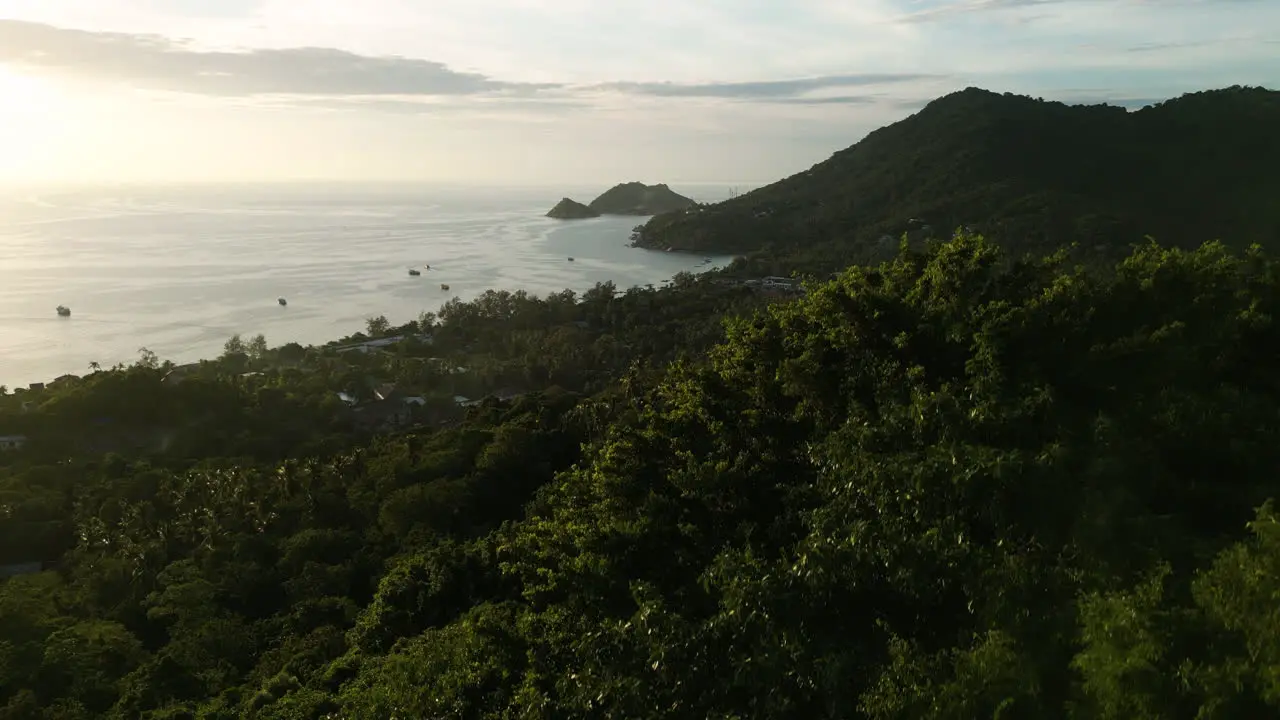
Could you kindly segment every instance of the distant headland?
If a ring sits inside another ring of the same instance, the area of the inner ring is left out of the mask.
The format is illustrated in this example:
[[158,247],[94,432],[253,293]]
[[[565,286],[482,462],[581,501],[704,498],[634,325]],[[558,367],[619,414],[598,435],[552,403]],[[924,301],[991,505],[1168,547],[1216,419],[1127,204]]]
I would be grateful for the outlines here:
[[590,207],[566,197],[561,200],[555,207],[546,214],[546,217],[564,220],[593,218],[602,215]]
[[649,216],[686,209],[697,205],[696,201],[674,192],[665,184],[646,185],[640,182],[629,182],[616,185],[586,205],[564,197],[546,216],[558,219],[580,219],[611,215]]

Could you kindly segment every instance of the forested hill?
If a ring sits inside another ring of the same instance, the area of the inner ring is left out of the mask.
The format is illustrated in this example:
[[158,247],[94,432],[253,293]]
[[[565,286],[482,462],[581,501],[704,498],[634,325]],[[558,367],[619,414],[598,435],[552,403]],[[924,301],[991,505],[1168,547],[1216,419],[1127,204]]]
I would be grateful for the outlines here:
[[[0,434],[28,432],[29,444],[0,451],[0,720],[238,720],[668,718],[1227,720],[1280,717],[1280,519],[1270,502],[1280,496],[1279,261],[1210,244],[1190,252],[1144,244],[1109,273],[1089,273],[1056,259],[1010,264],[984,239],[963,235],[871,268],[853,267],[797,299],[756,306],[741,287],[687,278],[672,289],[532,297],[495,293],[418,319],[434,340],[366,353],[229,343],[226,356],[183,375],[144,361],[0,398]],[[375,435],[340,432],[347,412],[332,392],[371,373],[421,378],[426,396],[413,424]],[[488,400],[436,424],[432,395],[514,381],[521,367],[529,394]],[[145,423],[167,436],[149,451],[73,452],[74,440]],[[718,343],[705,324],[712,311],[733,315]]]
[[[1075,106],[971,88],[937,99],[911,117],[878,130],[811,169],[723,203],[655,217],[636,234],[638,245],[663,249],[746,252],[768,248],[785,255],[816,253],[844,261],[880,260],[892,255],[911,219],[921,219],[943,236],[966,224],[1013,251],[1042,251],[1075,241],[1088,250],[1102,246],[1124,248],[1150,234],[1163,244],[1193,246],[1217,238],[1238,245],[1276,243],[1280,238],[1280,150],[1274,134],[1280,123],[1280,93],[1260,88],[1234,87],[1188,95],[1134,112],[1111,106]],[[895,242],[877,241],[888,233]]]

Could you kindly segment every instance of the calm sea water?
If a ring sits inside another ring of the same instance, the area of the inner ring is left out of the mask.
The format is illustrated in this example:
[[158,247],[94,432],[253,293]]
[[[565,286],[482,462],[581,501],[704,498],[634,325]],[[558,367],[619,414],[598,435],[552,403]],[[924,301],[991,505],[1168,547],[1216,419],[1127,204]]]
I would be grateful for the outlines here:
[[[563,194],[587,200],[606,188],[488,189],[406,186],[309,186],[126,188],[8,193],[0,199],[0,383],[12,387],[86,371],[91,361],[106,366],[135,360],[143,346],[176,363],[217,356],[229,336],[264,333],[270,343],[321,343],[362,329],[365,318],[384,314],[394,322],[404,322],[457,296],[467,300],[491,288],[547,293],[568,288],[581,291],[608,279],[623,287],[661,282],[678,272],[704,270],[728,261],[724,257],[705,267],[702,258],[627,248],[628,235],[641,218],[604,218],[566,223],[541,217]],[[727,187],[672,187],[701,201],[723,200]],[[55,316],[60,303],[73,310],[69,319]],[[407,275],[408,267],[423,269],[420,278]]]

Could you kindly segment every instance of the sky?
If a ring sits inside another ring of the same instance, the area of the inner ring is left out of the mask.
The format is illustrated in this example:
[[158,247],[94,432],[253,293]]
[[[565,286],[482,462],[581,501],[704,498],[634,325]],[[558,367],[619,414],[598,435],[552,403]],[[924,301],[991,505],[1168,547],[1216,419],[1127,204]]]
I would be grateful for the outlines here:
[[878,127],[905,118],[936,97],[971,86],[1075,103],[1107,102],[1135,108],[1187,92],[1234,85],[1280,87],[1280,0],[358,0],[0,0],[0,183],[149,183],[337,180],[529,185],[608,182],[765,183],[808,168]]

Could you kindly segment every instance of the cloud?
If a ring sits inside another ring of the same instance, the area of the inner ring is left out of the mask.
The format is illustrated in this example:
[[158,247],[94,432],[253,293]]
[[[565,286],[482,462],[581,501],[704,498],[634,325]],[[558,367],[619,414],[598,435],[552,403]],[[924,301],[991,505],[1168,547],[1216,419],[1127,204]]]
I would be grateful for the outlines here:
[[[1145,53],[1177,50],[1206,47],[1215,45],[1258,42],[1258,38],[1246,37],[1239,37],[1235,38],[1221,38],[1205,40],[1197,40],[1162,42],[1146,42],[1126,48],[1125,51],[1131,53]],[[1251,0],[1233,0],[1237,2],[1246,2]],[[1262,40],[1263,43],[1270,43],[1275,41]]]
[[257,49],[243,52],[199,51],[171,39],[148,35],[88,32],[19,21],[0,20],[0,63],[18,64],[26,69],[122,82],[138,87],[211,95],[236,96],[270,94],[311,95],[403,95],[458,96],[506,92],[531,92],[559,87],[549,83],[517,83],[497,81],[482,74],[457,72],[438,62],[400,57],[370,57],[330,48]]
[[959,2],[943,3],[924,9],[900,15],[895,21],[906,23],[928,22],[942,19],[948,16],[959,14],[1003,10],[1057,4],[1080,0],[963,0]]
[[260,107],[290,109],[299,107],[341,111],[370,111],[401,115],[444,116],[463,114],[480,115],[488,113],[508,115],[512,113],[533,112],[540,115],[551,114],[562,116],[566,113],[587,111],[592,107],[588,102],[567,97],[557,98],[545,97],[531,98],[505,97],[428,98],[403,96],[357,97],[348,96],[320,97],[273,96],[255,104]]
[[866,105],[873,104],[883,101],[883,96],[823,96],[815,97],[773,98],[768,102],[799,105]]
[[913,73],[894,74],[868,74],[836,75],[797,79],[769,81],[678,84],[666,82],[627,82],[600,84],[591,88],[641,95],[672,98],[687,97],[741,99],[775,99],[792,97],[815,91],[832,88],[900,83],[919,80],[938,79],[937,75]]
[[[980,13],[1055,5],[1090,5],[1123,9],[1129,7],[1149,5],[1148,0],[954,0],[914,0],[913,5],[928,4],[929,7],[900,15],[894,21],[901,23],[916,23],[938,21],[954,15]],[[1159,5],[1166,9],[1177,7],[1228,5],[1259,5],[1268,0],[1160,0]]]
[[822,90],[904,83],[943,77],[920,73],[862,73],[757,81],[684,83],[660,82],[612,82],[581,84],[517,82],[503,81],[478,73],[456,71],[439,62],[395,56],[375,57],[332,48],[308,47],[239,51],[203,50],[173,39],[154,35],[82,31],[23,21],[0,20],[0,62],[19,65],[26,69],[122,83],[136,88],[222,97],[271,97],[277,104],[292,96],[303,105],[387,110],[393,112],[432,113],[442,108],[413,98],[448,97],[535,98],[548,109],[576,106],[570,96],[605,93],[654,98],[694,98],[819,105],[828,104],[861,104],[873,101],[867,96],[803,97]]
[[160,14],[204,19],[213,18],[235,18],[252,17],[267,6],[268,0],[133,0],[133,4],[143,10]]
[[[915,108],[930,98],[969,85],[1059,98],[1067,87],[1111,85],[1126,98],[1145,98],[1237,82],[1266,83],[1280,65],[1242,54],[1266,55],[1271,39],[1241,37],[1241,29],[1268,26],[1259,18],[1224,17],[1204,0],[1162,0],[1160,13],[1140,0],[873,0],[850,15],[849,5],[831,0],[798,0],[798,18],[784,15],[788,7],[761,0],[708,0],[697,19],[721,19],[716,44],[598,19],[599,6],[577,0],[567,10],[547,0],[481,0],[463,16],[431,15],[438,32],[442,24],[475,47],[495,48],[520,60],[512,63],[445,51],[447,35],[420,35],[409,0],[368,0],[381,8],[399,8],[400,15],[363,14],[340,0],[325,0],[346,13],[320,23],[330,35],[296,34],[311,5],[290,0],[235,0],[237,13],[261,4],[292,9],[290,32],[273,38],[241,37],[212,44],[205,24],[159,28],[164,34],[78,30],[30,21],[0,20],[0,65],[15,65],[27,73],[103,81],[135,89],[174,94],[166,101],[429,116],[486,115],[559,117],[590,110],[598,121],[630,113],[682,126],[718,108],[739,119],[744,105],[780,124],[823,113],[846,123],[851,108],[861,115]],[[986,28],[973,29],[952,14],[1021,9]],[[397,54],[384,54],[389,23],[401,23],[417,44],[391,44]],[[833,31],[887,36],[886,46],[832,39]],[[1234,64],[1200,57],[1220,50],[1207,46],[1228,43],[1242,49]],[[207,13],[216,6],[213,0],[182,0],[184,13]],[[1258,0],[1231,0],[1232,7],[1269,8]],[[175,38],[187,31],[201,35],[204,45]],[[1114,14],[1114,22],[1098,30],[1102,10]],[[706,67],[720,68],[721,80],[705,78]],[[1035,26],[1010,30],[1010,23],[1035,20]],[[360,16],[377,25],[347,26]],[[1026,9],[1054,5],[1049,13]],[[725,19],[735,6],[743,16]],[[158,5],[161,0],[129,0]]]

